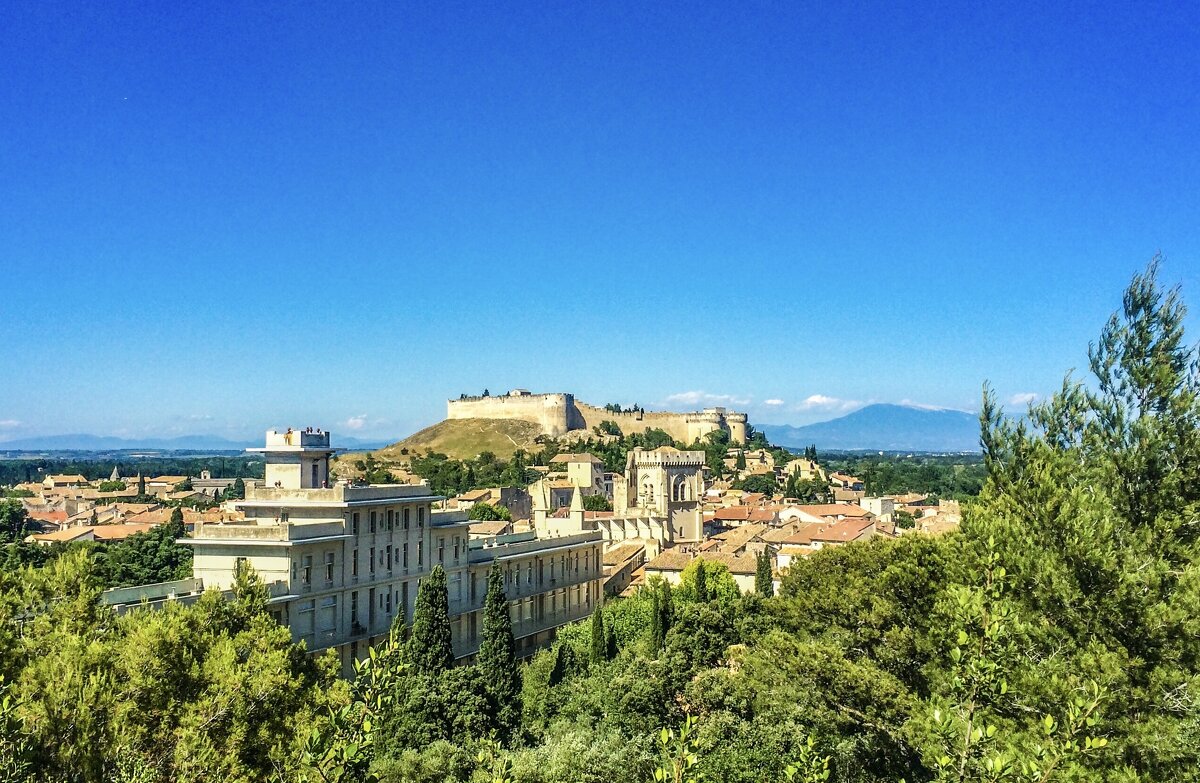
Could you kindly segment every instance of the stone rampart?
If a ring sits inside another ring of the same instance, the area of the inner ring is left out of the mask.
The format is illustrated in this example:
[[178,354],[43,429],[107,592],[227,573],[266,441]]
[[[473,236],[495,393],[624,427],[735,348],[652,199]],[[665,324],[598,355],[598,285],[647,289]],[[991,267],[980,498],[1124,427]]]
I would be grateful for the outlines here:
[[546,434],[552,437],[560,437],[572,429],[570,412],[574,405],[572,394],[534,394],[478,397],[467,397],[447,401],[447,419],[466,419],[471,418],[520,420],[538,424]]
[[447,419],[504,419],[526,421],[537,424],[551,437],[561,437],[571,431],[590,430],[606,420],[615,422],[625,434],[660,428],[677,441],[689,444],[716,430],[729,431],[732,443],[746,443],[746,415],[715,408],[689,413],[658,412],[654,411],[618,413],[576,401],[571,393],[517,394],[483,397],[466,397],[447,401]]

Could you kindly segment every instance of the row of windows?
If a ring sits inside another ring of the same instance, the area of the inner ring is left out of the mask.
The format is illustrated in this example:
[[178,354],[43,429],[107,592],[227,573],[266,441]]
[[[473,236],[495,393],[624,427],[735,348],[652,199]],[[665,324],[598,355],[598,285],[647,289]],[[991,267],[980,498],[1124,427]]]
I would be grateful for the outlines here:
[[[367,532],[373,534],[379,532],[389,532],[395,529],[410,530],[412,519],[412,507],[405,507],[399,511],[390,508],[383,512],[372,510],[367,514]],[[361,532],[361,517],[360,512],[352,512],[351,517],[351,533],[356,536]],[[426,506],[417,506],[416,511],[416,528],[423,528],[426,520]]]
[[[370,574],[375,575],[377,566],[390,571],[394,567],[406,569],[410,567],[410,546],[407,542],[393,546],[391,543],[383,547],[370,547],[368,551],[367,564]],[[313,585],[314,555],[303,555],[299,561],[293,561],[292,579],[302,585]],[[323,572],[326,585],[332,584],[335,576],[336,552],[331,551],[324,553]],[[457,564],[461,556],[466,550],[465,542],[459,535],[452,538],[452,564]],[[446,564],[447,545],[445,537],[438,537],[437,564]],[[423,541],[417,541],[415,545],[415,560],[417,568],[423,568],[425,564]],[[359,577],[359,551],[356,547],[351,554],[351,577]]]

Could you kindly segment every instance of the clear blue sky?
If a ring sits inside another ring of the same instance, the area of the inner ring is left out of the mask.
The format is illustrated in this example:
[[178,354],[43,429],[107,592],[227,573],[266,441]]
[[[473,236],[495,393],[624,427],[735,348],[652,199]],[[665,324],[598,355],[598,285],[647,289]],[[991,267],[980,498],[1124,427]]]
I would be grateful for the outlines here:
[[1195,5],[1015,3],[907,4],[423,3],[239,4],[6,2],[0,9],[0,263],[3,267],[0,440],[38,433],[250,435],[271,426],[321,426],[362,436],[402,435],[441,418],[447,396],[514,387],[573,392],[585,400],[682,408],[724,398],[759,422],[806,423],[872,400],[975,409],[985,379],[1004,397],[1049,393],[1084,356],[1132,273],[1161,249],[1165,272],[1200,312],[1200,20]]

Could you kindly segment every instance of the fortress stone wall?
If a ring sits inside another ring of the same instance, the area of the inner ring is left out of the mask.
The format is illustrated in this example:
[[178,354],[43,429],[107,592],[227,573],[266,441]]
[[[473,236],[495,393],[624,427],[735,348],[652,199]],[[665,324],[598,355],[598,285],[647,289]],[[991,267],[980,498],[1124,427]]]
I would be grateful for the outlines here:
[[515,390],[503,396],[467,397],[447,401],[447,419],[475,418],[520,420],[538,424],[547,435],[557,438],[576,430],[589,430],[606,420],[614,421],[625,434],[661,428],[677,441],[689,444],[716,430],[729,431],[731,442],[741,444],[746,442],[747,414],[712,408],[690,413],[648,412],[617,413],[577,401],[569,393],[531,394],[523,390]]

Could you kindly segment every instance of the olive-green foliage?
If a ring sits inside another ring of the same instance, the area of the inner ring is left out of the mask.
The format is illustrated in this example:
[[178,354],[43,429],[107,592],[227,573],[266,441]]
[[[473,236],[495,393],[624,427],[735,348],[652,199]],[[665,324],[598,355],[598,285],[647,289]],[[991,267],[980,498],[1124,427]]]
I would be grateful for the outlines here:
[[499,505],[494,505],[486,503],[476,503],[468,510],[468,518],[474,521],[511,521],[512,517],[511,513],[507,507]]
[[290,634],[262,611],[266,596],[260,585],[228,602],[216,593],[207,593],[193,606],[171,604],[160,611],[135,611],[119,617],[97,603],[101,586],[87,552],[77,549],[42,566],[0,576],[0,669],[11,686],[12,710],[29,732],[33,768],[45,780],[106,781],[115,778],[120,767],[143,769],[145,779],[191,781],[218,779],[245,781],[266,779],[276,767],[296,763],[299,733],[325,705],[345,695],[324,658],[312,658],[292,643]]
[[680,583],[673,593],[681,602],[704,602],[714,599],[726,604],[735,601],[741,593],[728,569],[723,563],[698,557],[686,566],[680,577]]
[[372,773],[376,775],[380,783],[442,783],[469,779],[474,766],[470,752],[460,745],[439,738],[418,749],[404,749],[395,755],[379,757],[372,767]]

